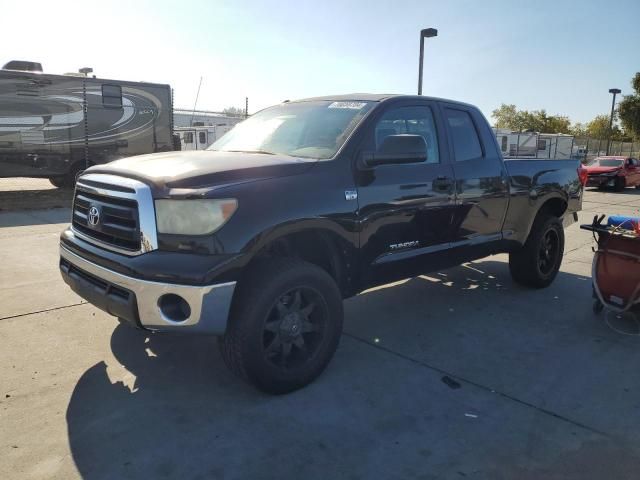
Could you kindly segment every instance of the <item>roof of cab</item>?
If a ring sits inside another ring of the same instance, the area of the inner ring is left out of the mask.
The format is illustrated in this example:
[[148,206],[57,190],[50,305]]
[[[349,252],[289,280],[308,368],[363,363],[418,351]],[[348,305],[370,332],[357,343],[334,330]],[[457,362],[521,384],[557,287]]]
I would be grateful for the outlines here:
[[361,101],[382,102],[391,99],[403,98],[406,99],[417,99],[445,102],[467,106],[476,108],[473,105],[462,102],[449,99],[434,97],[400,94],[382,94],[360,93],[351,93],[353,94],[331,95],[307,98],[290,101],[293,103],[298,102],[321,101]]

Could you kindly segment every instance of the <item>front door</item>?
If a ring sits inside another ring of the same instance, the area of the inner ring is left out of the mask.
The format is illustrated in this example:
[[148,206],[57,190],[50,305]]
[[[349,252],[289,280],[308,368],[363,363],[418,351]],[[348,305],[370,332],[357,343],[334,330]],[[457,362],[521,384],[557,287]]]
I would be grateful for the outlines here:
[[381,111],[372,123],[361,151],[378,151],[386,136],[404,134],[422,135],[427,145],[427,158],[425,162],[389,165],[381,165],[369,170],[357,170],[356,175],[359,210],[358,214],[361,232],[360,242],[363,265],[370,275],[364,282],[377,283],[375,277],[386,277],[389,272],[399,277],[426,270],[421,263],[425,254],[447,248],[451,239],[451,223],[455,203],[453,171],[443,134],[444,128],[433,102],[414,102],[392,105]]

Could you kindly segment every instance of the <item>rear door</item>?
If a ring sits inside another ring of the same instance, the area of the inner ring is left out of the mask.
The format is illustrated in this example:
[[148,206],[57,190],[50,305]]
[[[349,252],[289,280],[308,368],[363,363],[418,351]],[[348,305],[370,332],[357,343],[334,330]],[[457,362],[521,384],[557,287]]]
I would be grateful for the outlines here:
[[381,165],[370,170],[360,170],[355,173],[358,190],[359,214],[361,225],[361,251],[365,265],[373,266],[374,276],[387,266],[391,266],[394,274],[400,276],[404,270],[401,264],[416,271],[425,270],[420,265],[419,259],[422,255],[448,247],[451,237],[451,223],[454,205],[454,180],[442,123],[437,110],[437,105],[432,102],[410,101],[391,104],[379,113],[366,135],[361,151],[377,151],[386,137],[390,135],[407,134],[422,135],[426,142],[428,152],[426,162],[397,165]]
[[494,136],[485,119],[476,109],[462,105],[443,103],[441,107],[448,133],[449,147],[456,182],[456,206],[453,222],[452,247],[481,244],[502,239],[501,231],[508,204],[508,175],[498,150]]

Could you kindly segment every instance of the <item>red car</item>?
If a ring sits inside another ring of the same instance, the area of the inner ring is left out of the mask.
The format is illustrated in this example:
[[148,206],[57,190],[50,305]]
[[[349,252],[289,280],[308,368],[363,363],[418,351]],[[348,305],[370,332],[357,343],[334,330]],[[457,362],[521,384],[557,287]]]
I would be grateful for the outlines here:
[[617,191],[621,191],[627,187],[634,186],[640,189],[640,163],[637,159],[623,156],[604,156],[595,158],[590,164],[584,166],[588,176],[586,186],[602,188],[607,187],[612,187]]

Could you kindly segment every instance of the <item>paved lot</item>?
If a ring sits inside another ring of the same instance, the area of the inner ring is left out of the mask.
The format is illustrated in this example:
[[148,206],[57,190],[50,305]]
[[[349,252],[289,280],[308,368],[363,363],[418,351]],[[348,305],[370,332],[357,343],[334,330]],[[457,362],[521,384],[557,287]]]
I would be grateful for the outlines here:
[[0,212],[14,211],[19,209],[24,210],[42,209],[67,207],[71,204],[72,198],[72,189],[60,189],[53,186],[48,179],[30,178],[0,178]]
[[[558,280],[547,290],[531,291],[513,285],[503,255],[365,293],[346,302],[345,332],[336,356],[324,375],[310,387],[285,397],[269,397],[256,392],[225,371],[214,339],[153,336],[119,326],[115,320],[74,296],[59,278],[57,270],[57,236],[70,215],[66,209],[0,213],[0,479],[220,478],[379,479],[483,478],[492,479],[637,478],[640,465],[640,379],[635,370],[640,361],[639,326],[591,313],[590,281],[591,236],[573,225],[567,232],[567,253]],[[624,194],[587,192],[582,221],[597,213],[637,213],[640,207],[640,191],[628,190]]]

